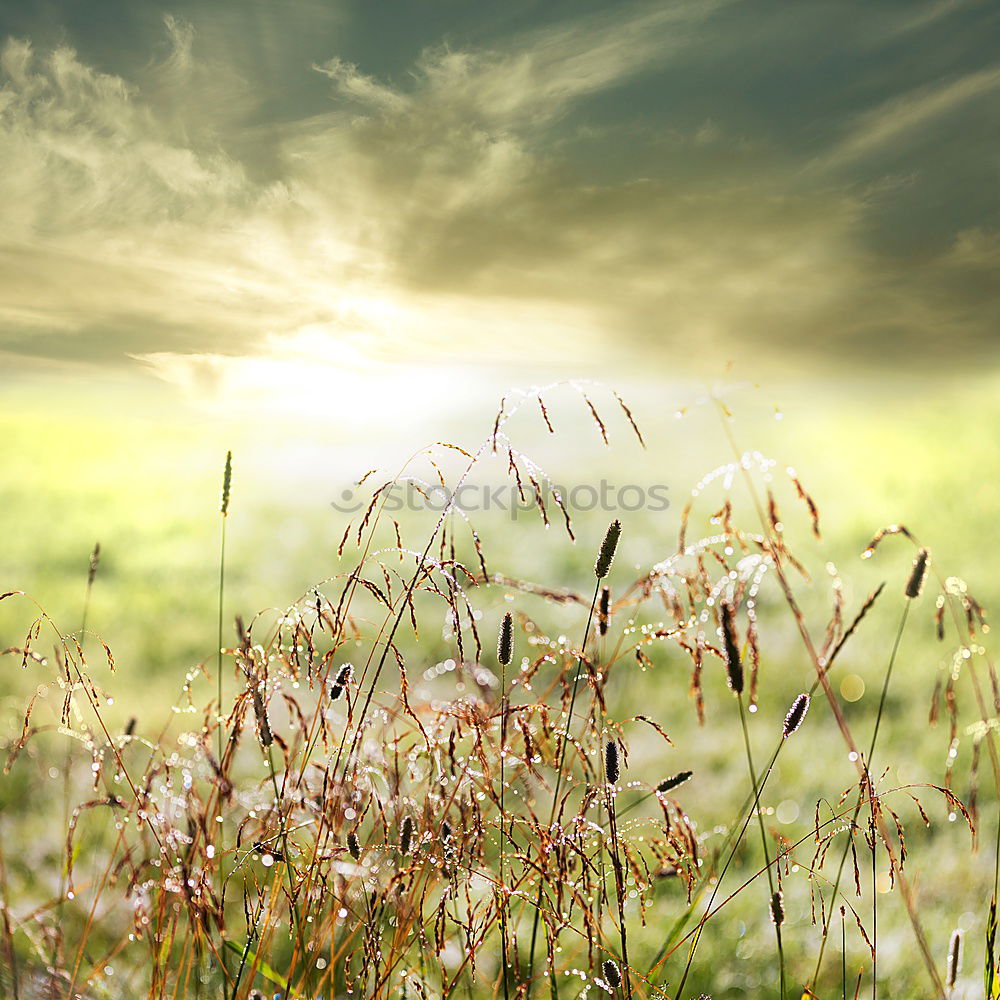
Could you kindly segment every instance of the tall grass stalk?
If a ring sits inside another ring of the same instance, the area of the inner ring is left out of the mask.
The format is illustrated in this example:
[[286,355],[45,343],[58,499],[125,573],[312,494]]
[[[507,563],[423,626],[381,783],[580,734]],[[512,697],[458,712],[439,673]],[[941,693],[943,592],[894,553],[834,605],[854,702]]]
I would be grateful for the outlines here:
[[[90,556],[80,624],[79,639],[81,653],[85,647],[89,613],[92,591],[99,565],[100,555],[100,543],[96,542]],[[73,744],[71,739],[67,739],[67,743],[63,771],[63,829],[69,828],[71,810],[70,805],[72,785]],[[69,858],[61,867],[60,876],[58,910],[62,909],[65,898]],[[62,936],[60,923],[60,932],[56,940],[57,966],[61,961]],[[75,705],[70,691],[69,696],[69,711],[75,711]],[[69,682],[69,673],[67,668],[67,679]]]
[[[595,565],[596,583],[587,616],[584,634],[576,664],[567,716],[557,752],[556,779],[549,819],[549,827],[553,824],[558,806],[563,774],[566,747],[572,723],[575,704],[586,649],[603,580],[610,570],[621,533],[621,522],[616,520],[609,527],[601,546]],[[529,949],[528,970],[528,982],[531,983],[543,891],[540,879],[537,895]]]
[[624,995],[627,1000],[632,1000],[632,984],[628,948],[627,925],[625,917],[625,908],[626,892],[625,877],[618,837],[618,830],[615,809],[616,791],[610,780],[605,783],[606,797],[606,805],[609,817],[611,840],[611,855],[614,878],[615,882],[619,937],[622,963],[620,971],[624,982]]
[[503,983],[503,993],[505,1000],[509,997],[508,971],[509,961],[509,936],[507,920],[507,888],[504,869],[507,844],[505,797],[508,709],[507,668],[513,658],[513,621],[511,613],[507,612],[503,617],[498,639],[497,658],[501,669],[500,778],[499,806],[500,816],[499,857],[499,882],[498,905],[500,909],[501,933],[501,975]]
[[[824,922],[818,955],[810,983],[814,987],[818,982],[818,978],[822,965],[829,929],[845,866],[851,847],[851,843],[857,828],[857,821],[865,800],[865,791],[863,785],[859,790],[847,836],[839,861],[830,896],[830,902]],[[874,810],[874,780],[871,773],[871,764],[891,676],[905,628],[912,601],[906,600],[895,635],[883,681],[882,690],[866,764],[868,777],[867,783]],[[873,990],[875,985],[875,964],[873,959]],[[874,845],[874,821],[873,819],[871,833]],[[873,909],[877,893],[873,893]],[[873,847],[873,867],[874,865],[874,846]]]
[[[219,561],[216,660],[217,700],[216,727],[217,741],[217,758],[220,768],[224,768],[223,651],[223,634],[226,548],[226,531],[231,494],[232,468],[232,451],[228,450],[225,459],[219,509],[221,519]],[[225,921],[224,916],[225,878],[224,850],[225,840],[221,810],[222,800],[220,795],[218,799],[219,814],[217,822],[213,824],[216,829],[217,875],[219,907],[223,912],[219,951],[224,981],[229,978],[225,942]]]
[[[767,875],[770,897],[775,897],[775,884],[770,860],[766,830],[760,804],[757,776],[750,741],[742,692],[739,692],[737,699],[751,786],[755,791],[755,802],[753,810],[756,814],[760,831],[764,865]],[[774,924],[779,965],[780,1000],[785,1000],[785,965],[780,920],[773,920]]]

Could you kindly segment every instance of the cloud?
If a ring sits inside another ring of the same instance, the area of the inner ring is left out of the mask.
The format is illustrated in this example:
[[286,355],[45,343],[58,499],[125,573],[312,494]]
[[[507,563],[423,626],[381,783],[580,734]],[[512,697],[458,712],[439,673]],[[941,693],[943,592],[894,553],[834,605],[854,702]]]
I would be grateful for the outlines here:
[[897,148],[916,134],[918,138],[928,125],[969,103],[989,95],[1000,88],[1000,65],[984,68],[952,80],[931,84],[887,101],[862,115],[846,137],[820,160],[824,167],[839,167],[856,159],[877,154],[889,147]]
[[[999,303],[988,282],[998,226],[923,214],[941,231],[919,251],[881,246],[886,214],[926,193],[926,175],[944,170],[935,153],[912,154],[920,168],[904,183],[879,161],[902,146],[917,152],[959,110],[970,114],[1000,83],[1000,69],[978,69],[914,86],[878,88],[879,100],[841,107],[809,142],[756,129],[715,98],[686,115],[628,108],[645,91],[683,107],[684,94],[664,88],[662,73],[709,56],[719,38],[728,53],[738,35],[733,4],[678,1],[616,8],[473,43],[425,46],[401,74],[379,76],[340,53],[287,72],[325,84],[328,104],[321,113],[273,113],[266,94],[218,50],[203,52],[196,28],[178,18],[165,19],[162,55],[129,80],[94,69],[66,46],[40,52],[24,41],[9,40],[0,54],[0,350],[20,355],[105,364],[140,363],[187,388],[225,384],[264,365],[347,364],[347,358],[496,365],[518,358],[574,372],[620,367],[714,368],[732,356],[794,370],[824,359],[873,362],[890,341],[899,357],[925,361],[953,355],[956,337],[975,351],[988,350]],[[595,113],[601,101],[620,113]]]

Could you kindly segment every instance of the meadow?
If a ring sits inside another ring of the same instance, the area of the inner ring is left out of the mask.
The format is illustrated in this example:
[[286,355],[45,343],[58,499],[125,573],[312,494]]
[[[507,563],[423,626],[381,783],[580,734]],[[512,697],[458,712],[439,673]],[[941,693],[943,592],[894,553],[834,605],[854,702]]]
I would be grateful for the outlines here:
[[[996,882],[999,776],[993,743],[998,700],[987,614],[998,598],[990,532],[1000,506],[994,382],[945,383],[727,390],[583,387],[508,396],[498,421],[492,400],[440,427],[391,428],[382,440],[173,414],[123,421],[113,408],[81,418],[8,397],[0,423],[3,451],[1,591],[0,648],[5,648],[0,791],[0,977],[5,995],[109,997],[576,996],[699,997],[1000,996],[987,943]],[[475,482],[523,491],[523,511],[384,510],[385,483],[411,476],[424,492]],[[667,510],[561,510],[544,488],[546,474],[557,483],[666,484]],[[377,465],[354,493],[366,502],[350,516],[330,507],[343,489]],[[223,488],[226,450],[234,451],[232,483]]]

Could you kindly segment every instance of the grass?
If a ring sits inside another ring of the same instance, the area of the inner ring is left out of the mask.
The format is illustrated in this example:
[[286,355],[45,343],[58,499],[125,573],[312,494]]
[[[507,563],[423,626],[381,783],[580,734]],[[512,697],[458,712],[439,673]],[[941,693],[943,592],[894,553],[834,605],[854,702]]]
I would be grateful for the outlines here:
[[[446,511],[396,526],[378,504],[354,519],[341,561],[288,608],[247,619],[232,631],[219,674],[210,608],[218,562],[191,575],[203,595],[178,619],[162,606],[131,635],[188,632],[191,654],[156,664],[147,690],[174,690],[169,699],[140,697],[134,648],[131,676],[111,675],[99,641],[61,630],[60,619],[16,594],[1,604],[11,672],[22,662],[33,705],[11,687],[7,774],[0,781],[5,988],[29,997],[47,976],[62,990],[97,996],[389,996],[604,995],[674,998],[684,975],[684,995],[853,996],[855,975],[876,995],[940,995],[969,986],[949,965],[952,930],[962,925],[968,945],[986,936],[988,888],[995,883],[996,782],[978,776],[979,746],[992,759],[992,671],[976,610],[935,553],[925,594],[912,601],[904,595],[915,547],[897,532],[850,576],[827,572],[825,543],[814,538],[809,501],[781,470],[744,455],[723,405],[712,406],[721,474],[704,483],[672,533],[624,514],[621,549],[592,594],[585,581],[607,524],[578,519],[579,556],[563,561],[570,539],[548,542],[542,559],[527,526],[477,523],[482,551],[463,519]],[[515,422],[505,416],[476,453],[443,448],[408,471],[458,484],[481,470],[510,469],[530,494],[530,464],[514,444]],[[592,395],[598,440],[608,427],[635,464],[642,451],[614,397]],[[91,779],[75,800],[70,838],[59,828],[66,741]],[[926,705],[940,663],[942,727],[914,747],[911,705]],[[899,633],[901,656],[924,665],[895,682],[865,664],[891,662],[893,624],[912,602],[911,620]],[[91,619],[111,619],[100,593],[116,550],[104,533]],[[788,705],[806,690],[816,696],[799,731],[782,732]],[[560,389],[546,411],[558,433],[579,401]],[[850,676],[883,693],[878,705],[841,696]],[[513,615],[509,666],[491,652],[507,612]],[[880,775],[856,751],[881,724]],[[229,609],[246,606],[245,580],[221,576]],[[68,726],[61,716],[67,689],[88,715]],[[962,816],[982,828],[980,854],[971,859]],[[620,747],[618,781],[604,780],[608,742]],[[594,617],[602,582],[611,588],[607,628]],[[934,609],[941,593],[946,639],[935,639]],[[694,777],[663,793],[655,787],[688,768]],[[875,886],[862,877],[858,854],[874,861]],[[835,860],[846,857],[846,885],[834,889]],[[733,606],[732,643],[718,614]],[[191,547],[192,562],[208,563],[202,542]],[[238,534],[225,566],[242,562]],[[196,514],[210,539],[211,506]],[[888,586],[858,619],[882,578]],[[245,492],[236,480],[231,520]],[[885,519],[868,524],[859,551]],[[783,920],[771,921],[779,891]],[[220,682],[228,700],[215,710]],[[762,842],[744,836],[753,822]]]

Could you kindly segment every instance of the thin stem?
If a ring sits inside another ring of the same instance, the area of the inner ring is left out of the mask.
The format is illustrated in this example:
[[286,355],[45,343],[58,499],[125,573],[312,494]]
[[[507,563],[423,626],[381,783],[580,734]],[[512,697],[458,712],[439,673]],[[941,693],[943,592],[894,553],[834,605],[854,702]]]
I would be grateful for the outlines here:
[[[912,601],[907,600],[897,630],[888,663],[867,762],[870,795],[874,797],[874,788],[871,776],[871,762],[879,729],[890,677],[892,672]],[[849,830],[850,835],[846,841],[839,863],[830,898],[832,902],[836,899],[856,825],[864,800],[864,789],[860,788],[858,798],[853,814]],[[810,984],[816,986],[823,959],[829,928],[833,915],[830,911],[825,920],[816,964]]]
[[842,921],[842,1000],[847,1000],[846,956],[846,914],[843,905],[840,910]]
[[[751,808],[758,795],[762,794],[785,742],[783,736],[778,741],[760,786],[751,791],[738,812],[737,817],[719,852],[720,857],[729,849],[728,857],[717,879],[704,915],[696,931],[684,975],[685,979],[696,948],[700,940],[702,928],[711,910],[723,880],[733,860],[752,817]],[[862,619],[884,588],[882,583],[864,605],[852,624],[836,645],[827,660],[824,671],[825,676],[830,673],[838,656]],[[649,971],[650,976],[667,956],[673,936],[673,931],[664,942],[653,961]],[[712,877],[712,872],[707,872],[698,884],[695,897],[700,898],[702,889]],[[807,692],[811,698],[821,682],[817,677]],[[737,836],[732,832],[741,819],[743,824]],[[632,805],[637,805],[649,796],[645,796]]]
[[[219,767],[223,768],[223,665],[222,652],[225,578],[225,560],[227,513],[223,512],[221,518],[218,599],[217,640],[216,648],[217,658],[217,717],[216,721],[217,741],[217,751]],[[218,799],[219,819],[217,826],[217,848],[218,866],[217,873],[219,904],[222,918],[220,922],[220,952],[224,975],[223,993],[225,996],[225,980],[228,976],[228,963],[225,946],[225,924],[224,903],[225,885],[223,824],[221,820],[222,798]]]
[[[549,820],[550,828],[555,819],[562,779],[566,745],[571,725],[583,661],[601,585],[601,578],[598,577],[588,615],[583,641],[581,645],[571,692],[571,698],[565,727],[561,736],[558,758],[556,783]],[[542,894],[542,882],[540,877],[535,907],[529,952],[528,973],[529,990],[533,969],[534,957],[541,906]]]
[[[779,754],[786,741],[782,738],[773,753],[763,777],[758,785],[756,781],[752,780],[752,788],[746,804],[741,812],[746,814],[738,835],[733,840],[732,833],[723,847],[724,851],[731,840],[733,842],[726,861],[718,876],[704,913],[697,928],[686,936],[693,936],[686,963],[677,992],[678,997],[688,977],[697,948],[700,942],[704,926],[713,912],[714,903],[723,882],[756,811],[759,811],[759,799],[772,772]],[[668,942],[665,942],[651,968],[650,973],[672,952],[667,952]],[[767,855],[765,849],[765,863],[767,866]]]
[[[755,791],[755,801],[753,810],[757,816],[761,836],[764,864],[767,874],[769,889],[772,901],[775,893],[774,880],[769,857],[766,831],[760,806],[758,785],[756,776],[742,695],[742,693],[737,695],[740,718],[752,787]],[[783,949],[780,924],[774,920],[779,961],[780,989],[780,999],[784,1000],[785,994],[785,974]]]
[[877,881],[876,862],[877,848],[874,817],[874,793],[873,790],[870,794],[870,802],[872,809],[872,817],[870,821],[871,851],[871,872],[873,929],[872,944],[873,954],[872,959],[873,963],[872,972],[872,996],[874,1000],[877,995],[877,966],[878,944],[877,895]]
[[621,972],[624,980],[624,995],[626,1000],[630,1000],[632,993],[630,967],[628,955],[626,926],[624,910],[625,894],[624,873],[619,853],[618,835],[614,796],[612,786],[606,782],[607,807],[611,826],[612,858],[615,879],[617,907],[618,911],[622,966]]
[[[79,645],[82,653],[86,640],[86,634],[92,590],[97,568],[97,560],[100,548],[98,543],[91,554],[82,610]],[[63,774],[63,829],[68,829],[70,820],[71,779],[72,759],[72,740],[67,740],[66,751]],[[60,873],[59,903],[57,909],[61,909],[65,898],[68,864],[68,858]],[[60,931],[57,937],[56,947],[61,953],[62,935],[60,924]],[[75,706],[70,692],[70,710],[74,710]],[[61,961],[57,956],[57,965]]]
[[501,708],[500,785],[499,805],[500,811],[499,876],[500,888],[499,897],[501,940],[501,973],[503,984],[503,993],[505,1000],[509,998],[508,971],[509,964],[506,886],[504,879],[505,846],[506,832],[505,789],[505,772],[508,708],[506,662],[501,662]]

